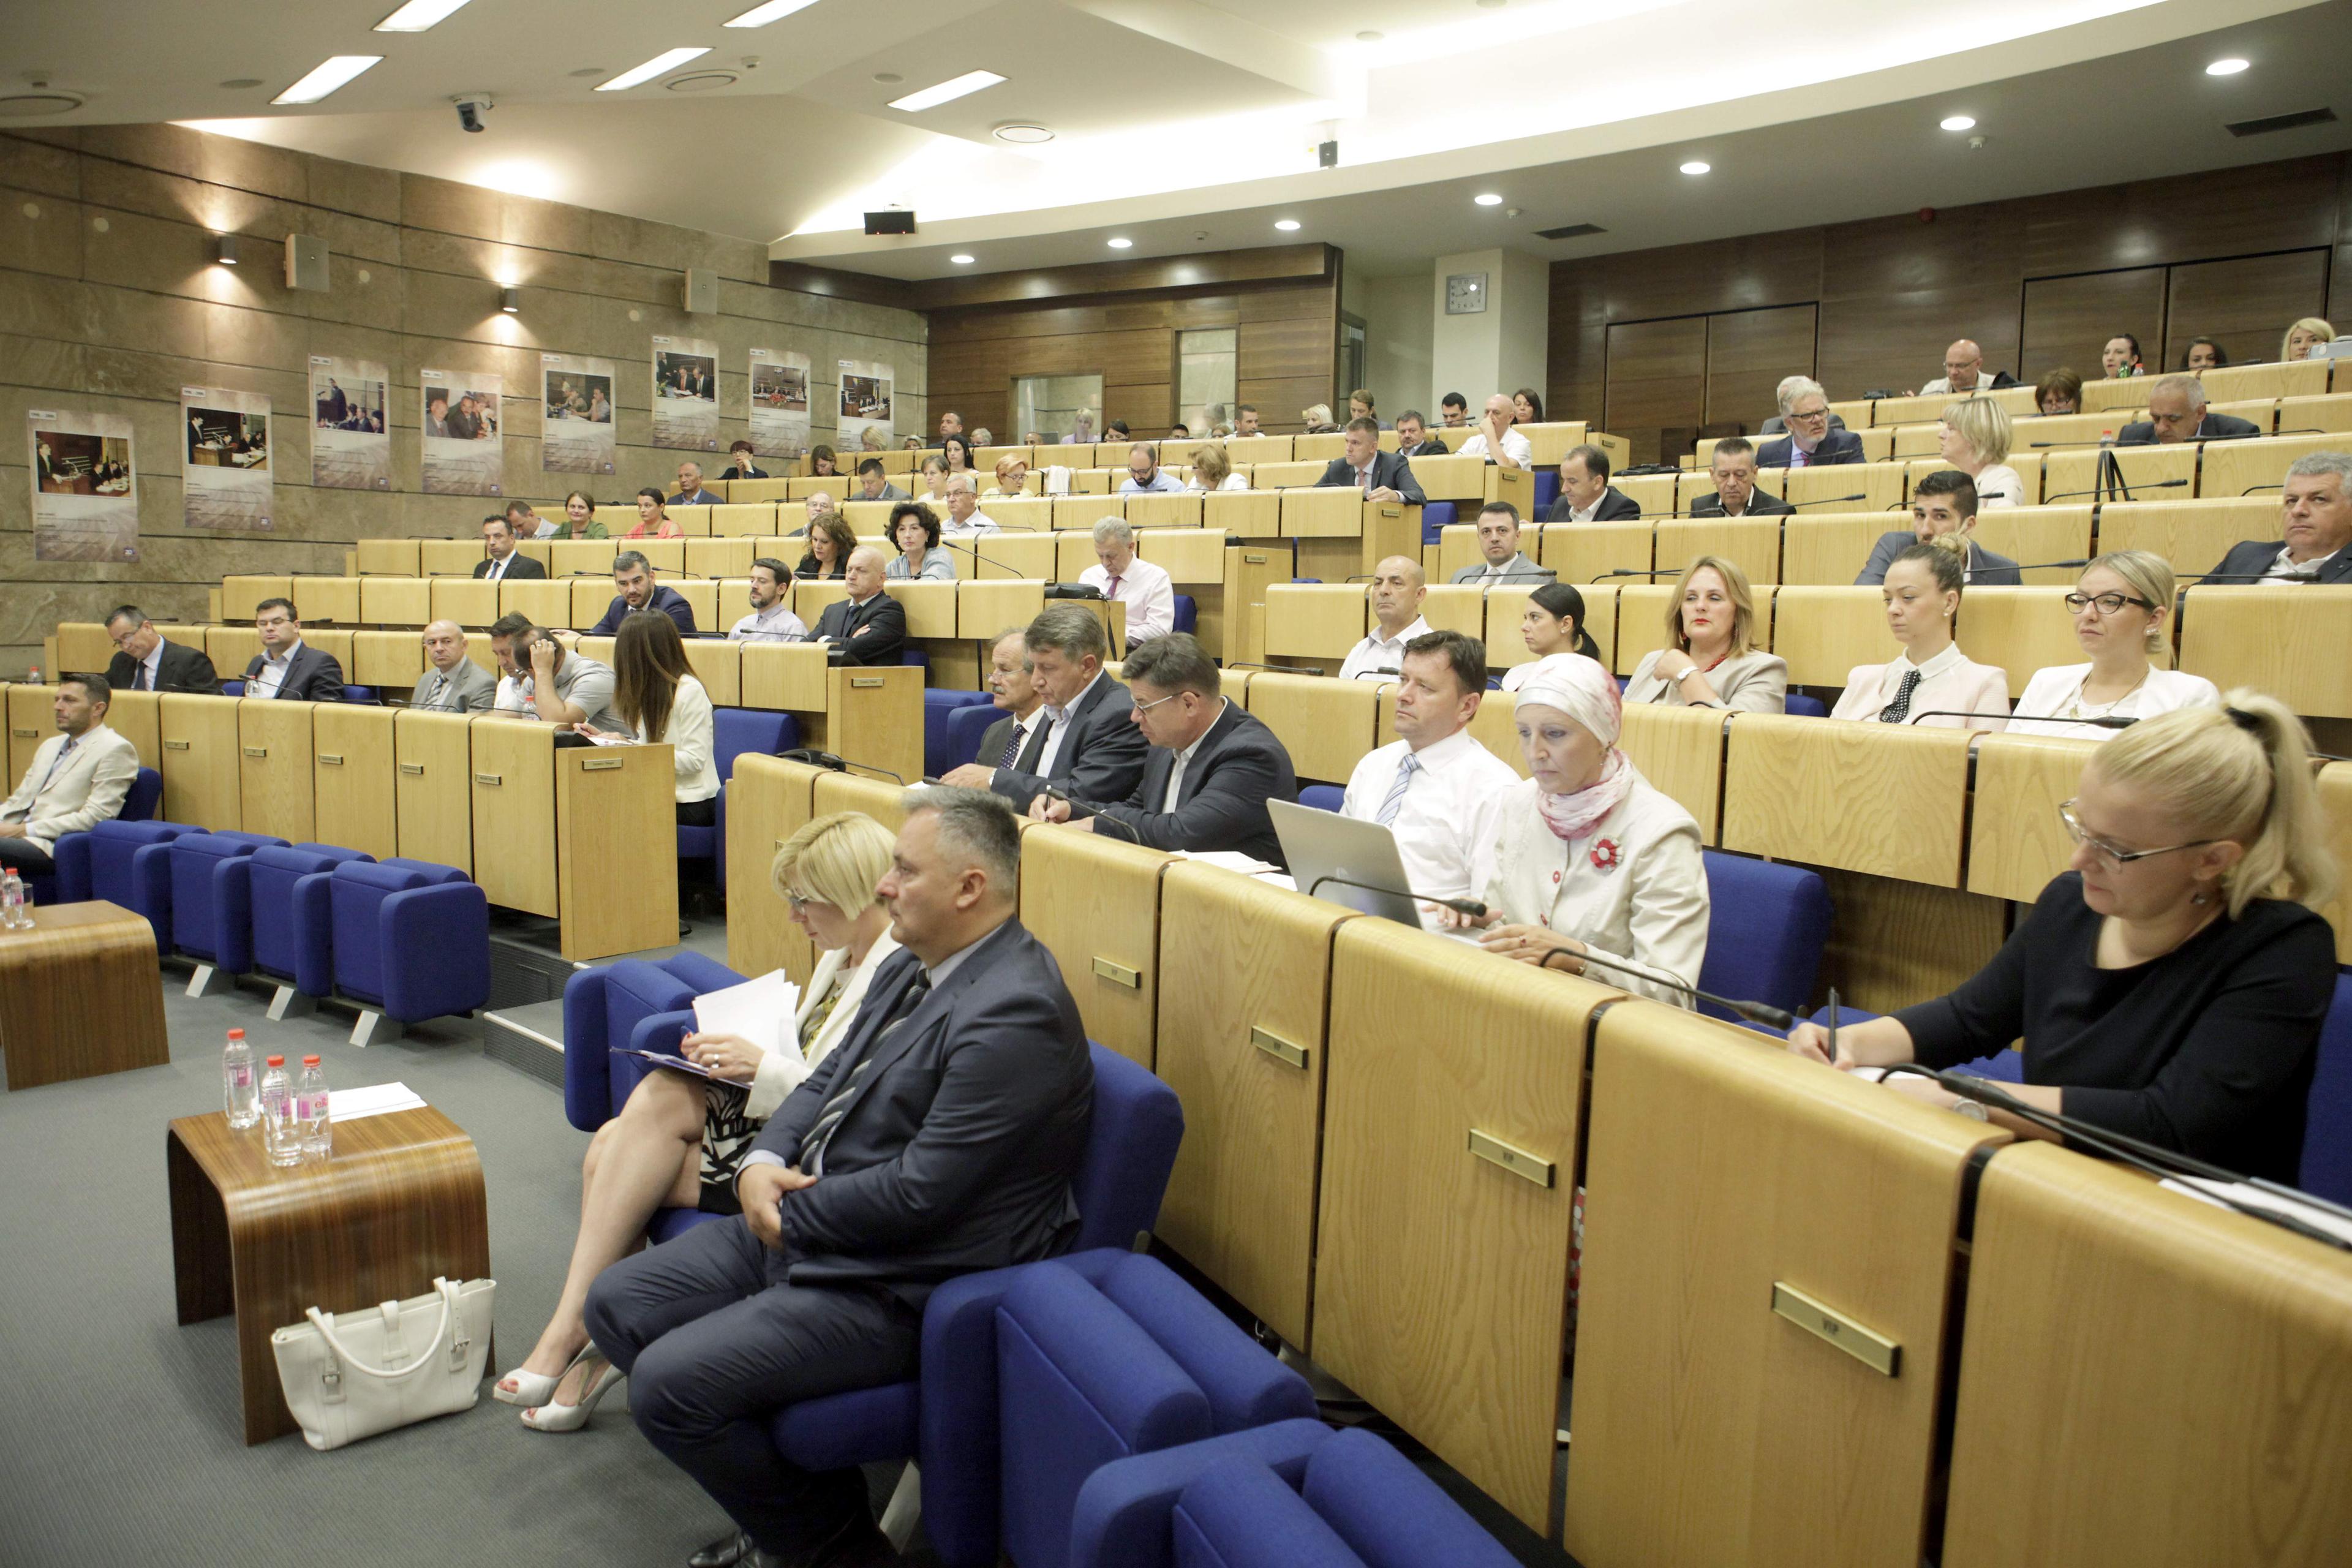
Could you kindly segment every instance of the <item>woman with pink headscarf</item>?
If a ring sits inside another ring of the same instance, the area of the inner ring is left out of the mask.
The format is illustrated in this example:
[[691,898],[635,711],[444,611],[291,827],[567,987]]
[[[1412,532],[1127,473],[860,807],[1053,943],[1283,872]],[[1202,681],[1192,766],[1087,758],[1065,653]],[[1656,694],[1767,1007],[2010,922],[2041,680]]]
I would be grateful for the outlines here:
[[1578,973],[1586,952],[1639,972],[1591,965],[1591,978],[1680,1006],[1692,1004],[1675,986],[1696,985],[1706,950],[1710,905],[1697,826],[1686,810],[1650,784],[1618,747],[1622,711],[1617,683],[1598,662],[1580,655],[1560,653],[1536,661],[1515,693],[1518,742],[1532,774],[1506,795],[1486,918],[1454,921],[1479,928],[1486,949],[1522,962]]

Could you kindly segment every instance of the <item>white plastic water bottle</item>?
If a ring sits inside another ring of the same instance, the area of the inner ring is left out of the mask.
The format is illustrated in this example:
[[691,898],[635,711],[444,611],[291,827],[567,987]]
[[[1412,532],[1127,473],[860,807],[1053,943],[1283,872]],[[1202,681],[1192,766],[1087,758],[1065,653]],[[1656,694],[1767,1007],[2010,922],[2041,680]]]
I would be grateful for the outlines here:
[[229,1029],[223,1058],[225,1111],[229,1128],[240,1131],[253,1127],[259,1118],[258,1092],[252,1051],[246,1039],[243,1028]]
[[302,1157],[301,1135],[289,1080],[281,1054],[268,1057],[260,1085],[260,1106],[267,1156],[274,1166],[292,1166],[299,1163]]
[[0,929],[15,930],[29,924],[23,913],[23,886],[18,873],[12,868],[0,878]]
[[302,1058],[302,1069],[295,1084],[296,1113],[300,1131],[303,1161],[325,1163],[331,1154],[331,1139],[329,1090],[318,1054],[309,1054]]

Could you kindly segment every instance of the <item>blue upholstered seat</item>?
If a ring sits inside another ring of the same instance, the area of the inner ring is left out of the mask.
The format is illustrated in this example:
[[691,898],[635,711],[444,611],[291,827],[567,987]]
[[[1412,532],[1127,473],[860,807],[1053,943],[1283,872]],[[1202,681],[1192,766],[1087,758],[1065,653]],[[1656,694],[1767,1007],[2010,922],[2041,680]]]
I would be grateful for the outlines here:
[[[1823,879],[1810,869],[1708,849],[1702,852],[1708,882],[1710,912],[1707,948],[1697,987],[1739,1000],[1760,1001],[1797,1013],[1810,999],[1831,923],[1832,908]],[[1700,1010],[1727,1020],[1733,1016],[1708,1004]]]
[[487,900],[483,890],[455,868],[396,857],[383,862],[347,860],[334,865],[328,879],[328,913],[335,987],[340,994],[403,1025],[484,1006],[490,994]]

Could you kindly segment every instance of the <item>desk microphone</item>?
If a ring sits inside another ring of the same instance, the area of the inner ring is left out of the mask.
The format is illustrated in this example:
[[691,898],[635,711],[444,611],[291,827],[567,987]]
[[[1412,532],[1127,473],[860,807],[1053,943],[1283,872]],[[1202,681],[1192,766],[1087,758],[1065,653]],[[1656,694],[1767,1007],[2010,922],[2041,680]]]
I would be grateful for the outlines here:
[[1307,896],[1313,897],[1323,884],[1330,882],[1422,902],[1433,903],[1474,919],[1485,918],[1489,908],[1480,900],[1420,895],[1408,890],[1360,881],[1334,874],[1328,874],[1315,879],[1307,890]]
[[[1793,1015],[1788,1011],[1764,1003],[1723,997],[1673,980],[1661,977],[1622,961],[1588,952],[1565,954],[1578,962],[1597,964],[1680,993],[1730,1012],[1742,1018],[1782,1031],[1791,1028],[1796,1021]],[[1541,967],[1550,967],[1549,953]]]
[[2024,563],[2015,568],[2021,573],[2046,569],[2074,568],[2085,567],[2092,563],[2090,558],[2084,558],[2036,563]]
[[781,759],[820,767],[835,773],[854,769],[888,778],[903,786],[908,781],[892,771],[850,761],[830,752],[808,748],[794,748],[779,754]]
[[1830,498],[1821,498],[1804,502],[1791,504],[1799,508],[1826,504],[1841,504],[1850,501],[1867,500],[1867,493],[1857,493],[1852,495]]
[[711,581],[702,574],[678,569],[657,569],[655,574],[656,581],[665,576],[688,578],[699,581]]
[[2273,483],[2252,486],[2241,491],[2241,497],[2268,490],[2283,490],[2283,482]]
[[952,540],[946,540],[942,542],[948,549],[962,551],[971,556],[975,562],[996,565],[1011,574],[1014,579],[1026,579],[1026,573],[1008,563],[982,554],[975,545],[958,542]]
[[2061,492],[2057,495],[2044,498],[2042,504],[2086,496],[2099,496],[2121,488],[2125,491],[2124,500],[2130,500],[2129,488],[2133,486],[2145,489],[2179,488],[2189,485],[2190,481],[2186,477],[2168,479],[2130,481],[2129,485],[2118,479],[2105,484],[2073,492]]
[[1678,574],[1683,568],[1668,568],[1650,570],[1624,568],[1605,572],[1588,581],[1592,584],[1617,577],[1640,577],[1652,578],[1665,574]]
[[1294,667],[1244,661],[1229,661],[1223,667],[1229,669],[1239,668],[1251,668],[1299,675],[1322,677],[1329,675],[1328,671],[1318,668]]
[[[2042,722],[2088,725],[2105,729],[2119,730],[2127,728],[2140,721],[2137,718],[2111,716],[2074,718],[2051,715],[2037,716],[2011,714],[2007,716],[2007,722]],[[1984,719],[1994,716],[1959,710],[1926,710],[1911,715],[1903,721],[1906,728],[1922,719],[1933,716]]]

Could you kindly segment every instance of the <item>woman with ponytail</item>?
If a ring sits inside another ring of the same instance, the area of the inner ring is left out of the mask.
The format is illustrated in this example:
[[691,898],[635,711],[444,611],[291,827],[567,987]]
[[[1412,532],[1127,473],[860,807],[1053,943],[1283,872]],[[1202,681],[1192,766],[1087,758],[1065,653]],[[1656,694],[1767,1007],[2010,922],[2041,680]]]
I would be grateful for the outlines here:
[[1957,531],[1905,549],[1887,568],[1882,587],[1890,630],[1905,650],[1904,657],[1883,666],[1855,666],[1832,714],[1832,719],[1925,726],[2001,730],[2010,711],[2006,672],[1969,660],[1954,639],[1967,571],[1967,534]]
[[[2334,932],[2315,910],[2336,887],[2302,725],[2276,699],[2238,689],[2215,707],[2189,707],[2142,721],[2101,747],[2085,764],[2076,796],[2058,808],[2075,847],[2069,868],[2048,885],[1990,965],[1947,996],[1840,1030],[1840,1068],[1912,1062],[1941,1069],[1995,1054],[2022,1037],[2024,1083],[2010,1090],[2025,1103],[2254,1176],[2292,1184],[2298,1172],[2318,1039],[2336,982]],[[1789,1036],[1791,1051],[1823,1060],[1826,1032],[1801,1024]],[[1927,1080],[1901,1075],[1888,1083],[1949,1107],[1956,1098]],[[2053,1134],[1996,1110],[1989,1117],[2023,1137]]]
[[1522,637],[1534,659],[1510,668],[1502,677],[1502,690],[1515,693],[1538,662],[1556,654],[1574,653],[1599,661],[1601,651],[1584,627],[1588,609],[1580,590],[1571,584],[1548,584],[1530,592],[1522,620]]

